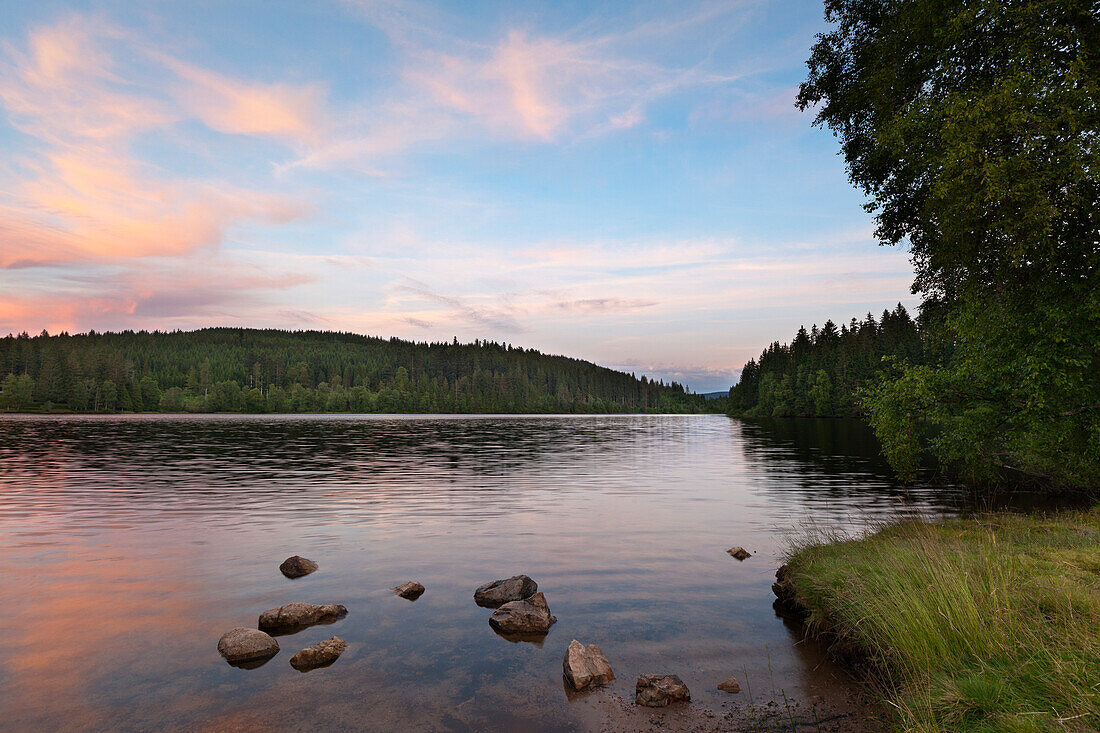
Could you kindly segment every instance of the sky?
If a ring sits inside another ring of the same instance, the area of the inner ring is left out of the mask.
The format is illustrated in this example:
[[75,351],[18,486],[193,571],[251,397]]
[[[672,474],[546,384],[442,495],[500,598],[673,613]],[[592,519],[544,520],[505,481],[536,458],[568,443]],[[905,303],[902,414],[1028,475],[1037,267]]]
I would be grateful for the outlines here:
[[221,0],[85,2],[0,1],[0,334],[235,326],[335,330],[424,341],[487,339],[571,356],[708,391],[729,388],[743,364],[773,340],[790,340],[797,328],[914,303],[907,252],[877,245],[862,194],[849,184],[836,139],[793,105],[814,35],[826,29],[821,2],[416,2],[405,0]]

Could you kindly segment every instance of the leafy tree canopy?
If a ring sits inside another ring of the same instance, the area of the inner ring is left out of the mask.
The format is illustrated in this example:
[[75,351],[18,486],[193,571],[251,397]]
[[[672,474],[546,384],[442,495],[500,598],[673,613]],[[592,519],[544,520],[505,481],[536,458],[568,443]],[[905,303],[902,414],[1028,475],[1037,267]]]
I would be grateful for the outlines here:
[[937,299],[952,299],[967,290],[988,288],[1010,296],[1018,286],[1085,282],[1096,270],[1100,224],[1100,137],[1100,3],[1087,0],[827,0],[826,19],[837,27],[818,38],[808,62],[809,72],[796,100],[801,108],[816,107],[816,124],[829,127],[840,139],[852,182],[868,194],[867,210],[877,212],[878,236],[886,243],[910,242],[917,273],[915,289]]
[[1082,0],[826,0],[826,19],[835,26],[814,45],[797,104],[817,108],[816,121],[839,136],[852,182],[865,191],[883,243],[910,245],[916,270],[915,291],[925,295],[921,316],[929,365],[897,363],[895,373],[869,392],[864,406],[900,472],[910,473],[925,447],[975,481],[999,480],[1011,475],[1056,484],[1092,487],[1100,483],[1100,172],[1100,3]]

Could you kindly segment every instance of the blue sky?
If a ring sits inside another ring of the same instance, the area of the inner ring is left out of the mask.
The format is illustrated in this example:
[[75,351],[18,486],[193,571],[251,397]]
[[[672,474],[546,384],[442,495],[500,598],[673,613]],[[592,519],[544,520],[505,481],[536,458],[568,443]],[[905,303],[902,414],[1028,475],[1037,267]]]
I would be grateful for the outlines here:
[[700,391],[727,388],[745,361],[774,339],[788,339],[798,327],[914,302],[908,290],[913,275],[904,250],[877,247],[860,193],[849,186],[835,140],[792,105],[814,34],[824,29],[821,2],[622,3],[218,2],[0,2],[0,332],[192,328],[210,325],[334,329],[420,340],[495,339],[685,383]]

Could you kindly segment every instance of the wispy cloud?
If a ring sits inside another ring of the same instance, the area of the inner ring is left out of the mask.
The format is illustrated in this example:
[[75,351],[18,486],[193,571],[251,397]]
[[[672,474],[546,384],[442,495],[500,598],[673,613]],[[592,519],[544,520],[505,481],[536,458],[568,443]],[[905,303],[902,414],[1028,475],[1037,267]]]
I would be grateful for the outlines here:
[[327,141],[308,151],[291,166],[364,165],[379,173],[384,167],[378,159],[444,139],[480,139],[488,137],[550,142],[567,137],[585,137],[635,127],[645,119],[647,106],[656,100],[689,88],[728,85],[754,72],[750,69],[710,69],[705,60],[687,65],[661,64],[649,60],[656,44],[675,45],[702,23],[721,21],[735,26],[747,4],[709,3],[696,12],[683,13],[676,23],[640,22],[629,28],[596,34],[583,27],[558,34],[539,33],[522,25],[506,27],[487,42],[471,29],[469,38],[460,31],[456,19],[420,3],[355,0],[347,2],[363,20],[384,30],[399,53],[402,66],[400,92],[371,102],[368,111],[345,110],[340,117],[354,121],[335,124]]
[[7,44],[0,58],[0,102],[8,113],[10,122],[23,132],[58,147],[100,142],[106,145],[118,138],[173,121],[176,116],[157,98],[135,94],[125,68],[120,68],[107,45],[131,42],[128,32],[92,16],[72,15],[58,22],[33,28],[21,44]]
[[180,81],[176,96],[185,110],[211,128],[222,133],[269,137],[288,141],[301,146],[315,146],[325,132],[326,104],[324,91],[320,84],[293,85],[280,83],[270,84],[242,81],[165,56],[159,55],[165,66],[176,74]]
[[632,127],[643,120],[645,102],[655,95],[683,85],[729,81],[734,77],[692,73],[607,55],[602,42],[573,42],[560,38],[536,35],[514,28],[492,46],[460,54],[424,49],[410,50],[406,78],[427,90],[438,105],[475,119],[494,133],[549,140],[569,131],[582,134],[594,130]]
[[[266,192],[243,189],[221,180],[204,181],[178,177],[138,158],[132,151],[137,134],[174,124],[188,113],[179,103],[156,92],[140,67],[123,64],[116,59],[121,47],[144,55],[147,49],[127,31],[86,16],[76,16],[30,32],[23,47],[7,47],[0,62],[0,101],[14,127],[35,142],[3,172],[5,193],[0,201],[0,267],[25,267],[70,261],[174,255],[221,243],[229,226],[246,219],[278,224],[297,218],[308,209],[305,204]],[[201,81],[224,97],[212,106],[211,123],[221,123],[226,130],[259,133],[290,131],[291,119],[276,113],[275,93],[266,87],[250,96],[243,85],[178,64],[177,72],[189,74],[192,85]],[[201,98],[195,114],[202,115]]]
[[[507,307],[503,305],[491,307],[471,304],[462,298],[431,291],[425,287],[399,284],[392,287],[395,293],[413,295],[415,300],[426,300],[446,307],[449,311],[447,321],[454,323],[467,323],[505,333],[516,334],[525,330],[519,323]],[[430,323],[421,319],[411,318],[409,323]]]
[[659,301],[633,298],[587,298],[575,300],[560,301],[555,304],[560,310],[578,312],[619,312],[647,308],[658,305]]
[[[156,258],[116,265],[99,265],[93,269],[64,266],[52,271],[34,287],[29,287],[19,294],[0,292],[0,332],[19,330],[22,324],[33,322],[36,329],[46,328],[54,332],[112,328],[168,328],[179,326],[256,323],[262,314],[271,312],[275,294],[312,282],[316,276],[301,272],[271,272],[245,260],[220,256],[212,259],[190,259],[181,263],[177,258]],[[313,322],[323,320],[304,311],[282,309],[272,323]]]

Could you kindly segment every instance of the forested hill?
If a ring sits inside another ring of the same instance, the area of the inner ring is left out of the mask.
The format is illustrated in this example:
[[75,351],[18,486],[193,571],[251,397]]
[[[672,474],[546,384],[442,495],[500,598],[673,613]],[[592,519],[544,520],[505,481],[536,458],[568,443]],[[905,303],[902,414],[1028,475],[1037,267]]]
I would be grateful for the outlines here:
[[815,324],[809,332],[802,326],[790,344],[775,342],[765,349],[758,360],[750,360],[743,368],[740,381],[730,392],[729,411],[731,415],[752,416],[844,416],[860,414],[859,391],[877,380],[884,368],[883,356],[893,356],[899,363],[920,364],[924,358],[924,348],[917,324],[900,303],[893,311],[884,311],[878,321],[870,312],[862,322],[855,319],[839,328],[830,319],[820,328]]
[[699,412],[705,409],[703,397],[689,394],[681,385],[648,380],[583,361],[492,342],[417,343],[345,333],[213,328],[189,332],[137,332],[10,336],[0,339],[0,408],[10,410],[253,412],[379,412],[510,413]]

